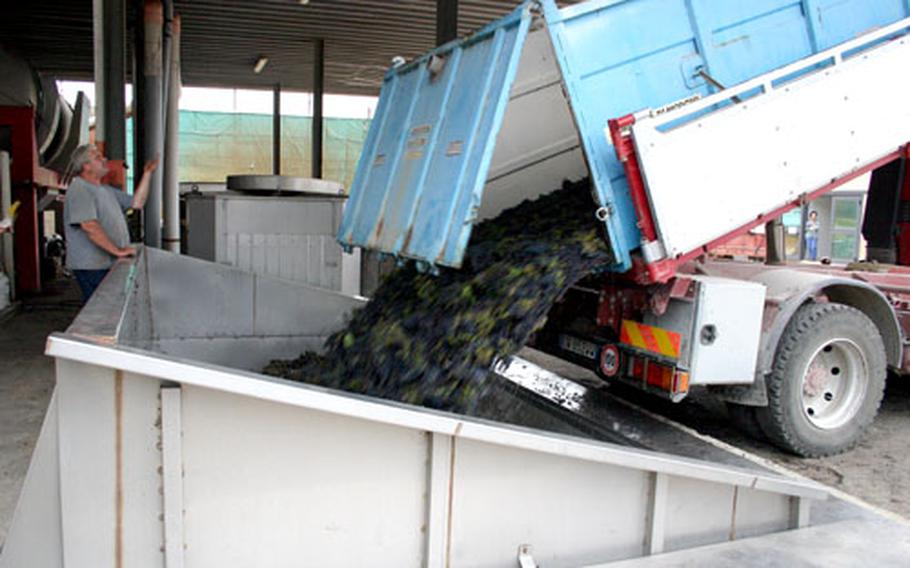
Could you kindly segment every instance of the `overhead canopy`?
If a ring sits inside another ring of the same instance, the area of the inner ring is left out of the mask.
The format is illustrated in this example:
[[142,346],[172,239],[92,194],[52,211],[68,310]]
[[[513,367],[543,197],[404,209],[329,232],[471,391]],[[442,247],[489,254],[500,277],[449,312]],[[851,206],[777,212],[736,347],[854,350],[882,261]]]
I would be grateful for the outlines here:
[[[173,5],[182,18],[183,83],[190,86],[270,87],[279,81],[285,89],[309,91],[312,87],[313,39],[324,38],[326,47],[325,90],[330,93],[376,95],[392,58],[399,55],[409,59],[434,47],[436,30],[436,0],[311,0],[305,4],[291,0],[177,0]],[[61,78],[91,80],[93,72],[92,0],[44,0],[8,3],[0,20],[0,44],[28,60],[37,70],[52,73]],[[459,35],[464,36],[514,9],[519,0],[459,0]],[[270,61],[259,75],[252,70],[259,57],[267,57]],[[128,28],[132,26],[135,2],[128,0]],[[573,4],[578,0],[570,0],[559,4]]]

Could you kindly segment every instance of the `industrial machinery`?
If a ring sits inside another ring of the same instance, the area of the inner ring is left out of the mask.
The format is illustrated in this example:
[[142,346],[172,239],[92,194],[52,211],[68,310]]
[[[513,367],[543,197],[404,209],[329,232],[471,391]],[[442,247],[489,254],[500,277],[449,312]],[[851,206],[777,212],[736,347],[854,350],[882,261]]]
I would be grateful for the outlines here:
[[[553,1],[530,2],[466,40],[451,43],[388,72],[338,236],[343,245],[378,251],[427,266],[460,267],[473,224],[560,186],[562,179],[590,178],[594,192],[591,209],[577,212],[600,220],[615,261],[604,273],[591,276],[556,305],[536,345],[565,357],[584,362],[610,380],[621,380],[678,401],[696,386],[707,386],[730,404],[731,413],[784,448],[806,457],[835,453],[851,447],[873,419],[881,399],[887,367],[902,373],[910,369],[907,349],[909,269],[894,266],[885,274],[834,269],[700,262],[714,248],[864,173],[894,164],[903,173],[910,139],[910,86],[899,71],[910,57],[908,5],[900,0],[739,3],[702,1],[642,2],[587,2],[559,9]],[[910,183],[902,174],[882,183],[894,195]]]
[[[92,566],[453,566],[599,566],[609,562],[703,553],[702,560],[725,551],[745,566],[759,566],[772,557],[789,566],[819,559],[818,547],[798,543],[825,541],[824,554],[843,559],[859,553],[879,566],[901,563],[908,553],[906,527],[834,498],[813,482],[783,476],[623,404],[594,404],[596,396],[520,358],[495,372],[489,406],[468,417],[278,379],[258,373],[267,361],[318,348],[364,300],[321,288],[145,247],[136,258],[119,261],[68,330],[49,337],[47,353],[56,359],[56,386],[0,559],[0,568]],[[518,384],[574,393],[572,400],[600,414],[582,418],[553,406]],[[521,405],[520,423],[502,423],[499,411]]]
[[[830,507],[823,487],[743,464],[728,465],[645,450],[640,437],[591,436],[531,404],[521,426],[490,422],[495,416],[466,417],[277,379],[257,372],[272,358],[294,357],[304,348],[316,349],[365,300],[291,281],[145,247],[137,258],[118,262],[67,332],[50,337],[47,353],[57,360],[57,384],[0,560],[1,568],[92,566],[514,566],[521,552],[549,566],[578,566],[678,550],[810,526],[810,504],[818,522]],[[501,380],[494,408],[522,403]],[[672,439],[662,449],[691,449],[698,441]],[[499,373],[506,377],[533,365],[519,360]],[[650,422],[638,416],[636,428]]]
[[[0,73],[4,78],[0,88],[0,150],[9,153],[11,162],[10,175],[14,200],[21,201],[21,206],[15,228],[15,261],[16,289],[21,292],[40,292],[42,288],[41,266],[44,255],[43,239],[45,235],[43,211],[57,207],[58,192],[65,187],[66,171],[72,151],[79,145],[89,142],[89,107],[84,94],[80,93],[74,108],[58,93],[54,77],[40,75],[30,68],[27,63],[0,49]],[[56,227],[50,227],[47,233],[52,233]]]
[[337,232],[346,198],[341,184],[325,180],[269,175],[241,175],[227,177],[227,191],[192,192],[185,194],[186,253],[194,257],[239,267],[261,274],[269,274],[355,295],[360,295],[360,252],[344,253],[334,237]]

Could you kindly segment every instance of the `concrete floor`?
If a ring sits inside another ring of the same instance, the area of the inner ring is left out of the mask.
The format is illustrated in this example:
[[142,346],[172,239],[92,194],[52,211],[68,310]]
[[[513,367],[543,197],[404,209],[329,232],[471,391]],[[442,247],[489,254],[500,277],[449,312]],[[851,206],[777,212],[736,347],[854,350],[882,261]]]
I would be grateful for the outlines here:
[[28,299],[20,304],[17,312],[0,314],[0,412],[0,548],[5,540],[7,533],[52,390],[54,382],[54,360],[43,355],[46,336],[55,331],[63,331],[79,311],[78,291],[74,283],[69,281],[61,281],[42,296]]

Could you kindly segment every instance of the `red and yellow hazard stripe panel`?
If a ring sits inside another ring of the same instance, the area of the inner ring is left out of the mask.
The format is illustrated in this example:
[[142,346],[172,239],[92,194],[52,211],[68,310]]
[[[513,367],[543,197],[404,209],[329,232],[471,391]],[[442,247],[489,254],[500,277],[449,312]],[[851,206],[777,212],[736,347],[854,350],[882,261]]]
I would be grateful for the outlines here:
[[660,328],[639,323],[629,320],[622,320],[622,325],[620,337],[620,342],[626,345],[649,352],[673,358],[679,358],[681,337],[678,333]]

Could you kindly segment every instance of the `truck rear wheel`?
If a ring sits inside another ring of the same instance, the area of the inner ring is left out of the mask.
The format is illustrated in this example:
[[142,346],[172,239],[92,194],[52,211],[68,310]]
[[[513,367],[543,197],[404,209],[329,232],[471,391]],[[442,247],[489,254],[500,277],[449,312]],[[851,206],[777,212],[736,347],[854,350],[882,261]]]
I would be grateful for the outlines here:
[[843,452],[854,446],[874,419],[882,399],[886,374],[886,357],[882,339],[876,327],[867,316],[855,308],[835,303],[814,303],[801,307],[788,324],[779,343],[772,372],[766,377],[769,405],[757,410],[758,421],[767,437],[782,448],[804,457],[819,457]]

